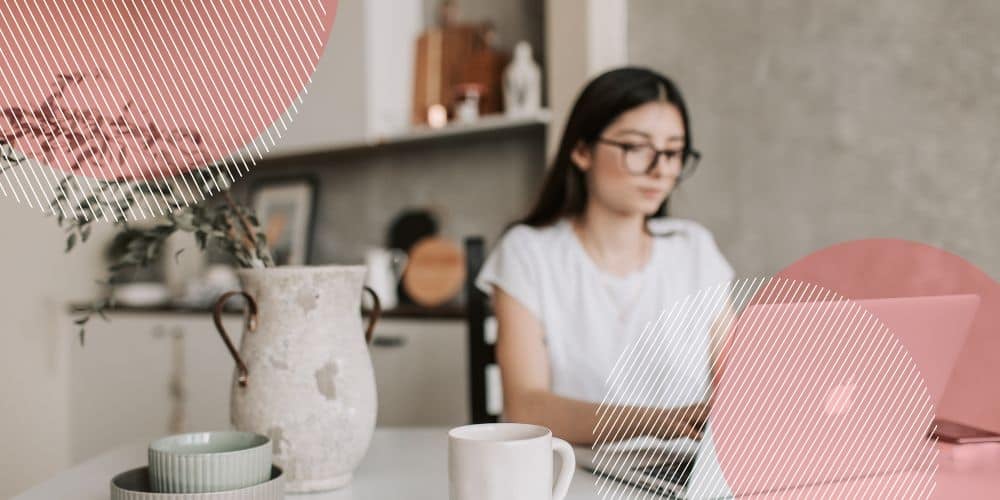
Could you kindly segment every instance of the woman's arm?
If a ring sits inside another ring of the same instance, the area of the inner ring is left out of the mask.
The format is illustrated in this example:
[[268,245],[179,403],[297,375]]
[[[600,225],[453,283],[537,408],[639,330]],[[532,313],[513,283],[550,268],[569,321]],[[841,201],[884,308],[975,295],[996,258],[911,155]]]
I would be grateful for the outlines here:
[[684,436],[698,438],[706,413],[706,406],[700,405],[677,408],[606,406],[601,409],[602,415],[614,417],[601,420],[598,411],[600,404],[558,396],[551,392],[548,355],[543,340],[544,333],[541,324],[529,310],[498,287],[494,287],[494,309],[499,325],[496,353],[502,376],[505,418],[509,421],[542,425],[551,429],[554,435],[576,444],[592,444],[598,437],[602,441],[624,439],[640,435],[654,435],[666,439]]

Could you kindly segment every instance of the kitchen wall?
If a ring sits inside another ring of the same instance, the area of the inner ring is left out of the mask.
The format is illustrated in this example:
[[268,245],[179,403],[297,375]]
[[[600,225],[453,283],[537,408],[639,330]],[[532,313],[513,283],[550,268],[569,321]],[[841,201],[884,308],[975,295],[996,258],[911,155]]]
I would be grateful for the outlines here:
[[69,466],[69,419],[66,378],[68,352],[76,341],[70,324],[59,324],[67,315],[62,313],[68,302],[93,296],[101,252],[109,234],[107,227],[97,227],[87,244],[78,246],[71,255],[64,255],[65,238],[53,219],[44,217],[38,208],[18,204],[12,197],[0,197],[0,225],[7,236],[0,251],[0,325],[0,443],[0,498],[7,498]]
[[492,244],[507,224],[524,213],[525,208],[534,197],[544,169],[544,128],[538,127],[416,144],[399,145],[378,150],[355,153],[322,155],[256,168],[235,190],[241,197],[252,184],[286,176],[308,175],[317,177],[319,187],[312,260],[314,264],[359,262],[367,246],[387,244],[387,230],[393,219],[401,210],[412,208],[428,208],[439,218],[442,234],[457,242],[470,235],[483,236]]
[[675,213],[700,220],[711,228],[740,275],[771,274],[801,256],[836,242],[867,237],[900,237],[937,245],[966,258],[1000,280],[1000,235],[995,216],[1000,207],[1000,152],[996,140],[1000,122],[1000,32],[996,28],[1000,3],[988,0],[958,2],[893,0],[800,1],[630,0],[629,60],[661,70],[677,81],[691,106],[695,140],[706,155],[697,173],[676,197]]

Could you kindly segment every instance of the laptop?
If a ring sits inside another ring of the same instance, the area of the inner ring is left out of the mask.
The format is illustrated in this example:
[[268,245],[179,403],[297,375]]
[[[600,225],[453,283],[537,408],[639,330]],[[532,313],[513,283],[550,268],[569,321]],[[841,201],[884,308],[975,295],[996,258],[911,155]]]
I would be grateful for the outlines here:
[[[739,398],[716,398],[701,441],[682,439],[666,441],[646,436],[602,445],[598,450],[576,448],[577,462],[586,470],[613,481],[614,486],[599,482],[599,488],[622,488],[622,483],[664,497],[682,499],[723,498],[784,490],[929,468],[933,455],[924,425],[933,419],[933,408],[939,403],[979,306],[979,296],[968,294],[845,301],[749,304],[732,330],[736,339],[771,340],[770,359],[750,359],[763,349],[742,348],[743,355],[726,356],[725,371],[740,370],[739,377],[770,387]],[[900,412],[902,403],[915,410],[910,414]],[[906,425],[892,419],[892,415],[904,415]],[[836,360],[827,370],[823,360]],[[715,396],[726,390],[724,383]]]

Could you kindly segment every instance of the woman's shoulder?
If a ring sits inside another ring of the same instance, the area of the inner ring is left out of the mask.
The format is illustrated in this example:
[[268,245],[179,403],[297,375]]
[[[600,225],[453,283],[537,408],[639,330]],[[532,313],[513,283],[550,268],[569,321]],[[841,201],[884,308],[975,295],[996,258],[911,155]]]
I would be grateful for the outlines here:
[[562,228],[557,224],[553,226],[538,227],[522,224],[516,224],[505,231],[494,246],[483,266],[476,280],[477,287],[484,292],[490,294],[495,286],[499,286],[535,313],[537,317],[541,317],[538,303],[541,283],[555,283],[552,273],[558,258],[565,253],[558,246],[560,241],[559,235]]

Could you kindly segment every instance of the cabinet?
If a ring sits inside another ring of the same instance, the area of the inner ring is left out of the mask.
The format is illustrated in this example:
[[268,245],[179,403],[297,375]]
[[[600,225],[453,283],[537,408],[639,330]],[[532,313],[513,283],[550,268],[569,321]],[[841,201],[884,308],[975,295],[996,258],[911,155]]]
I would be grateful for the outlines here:
[[[125,443],[170,433],[229,428],[229,395],[234,366],[207,313],[123,313],[112,313],[110,322],[91,321],[84,346],[74,341],[69,357],[70,393],[70,457],[76,462]],[[450,426],[468,423],[466,341],[464,321],[457,319],[410,319],[388,318],[378,323],[370,350],[375,370],[379,405],[378,426]],[[224,317],[225,326],[238,344],[242,321],[240,315],[230,314]],[[70,329],[66,340],[76,336],[76,329]]]
[[457,426],[470,422],[468,398],[468,354],[465,322],[461,320],[387,319],[378,325],[372,342],[371,351],[375,369],[379,403],[378,424],[389,426]]
[[[75,462],[131,441],[175,432],[222,429],[228,428],[228,403],[233,364],[214,328],[208,314],[130,314],[112,314],[110,323],[92,319],[88,328],[85,346],[75,342],[70,351],[70,456]],[[238,315],[230,315],[225,320],[227,330],[239,336],[241,320]]]

